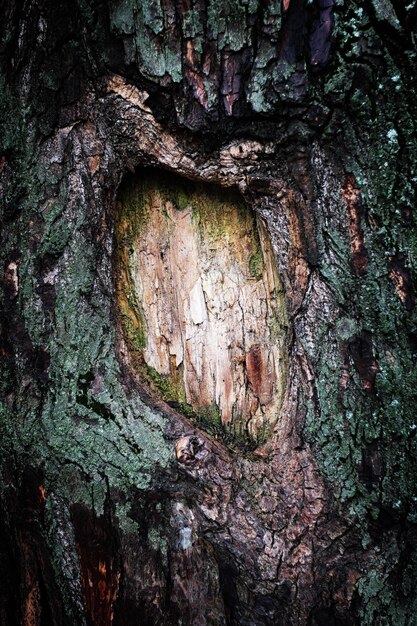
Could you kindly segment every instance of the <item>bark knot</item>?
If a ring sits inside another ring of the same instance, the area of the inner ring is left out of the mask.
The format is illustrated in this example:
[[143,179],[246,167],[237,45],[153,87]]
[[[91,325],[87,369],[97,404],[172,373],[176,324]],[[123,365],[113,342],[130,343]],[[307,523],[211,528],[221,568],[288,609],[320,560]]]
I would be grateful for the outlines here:
[[200,437],[193,435],[191,436],[183,436],[176,442],[175,449],[175,455],[178,462],[186,466],[192,465],[205,456],[204,452],[206,452],[204,440]]

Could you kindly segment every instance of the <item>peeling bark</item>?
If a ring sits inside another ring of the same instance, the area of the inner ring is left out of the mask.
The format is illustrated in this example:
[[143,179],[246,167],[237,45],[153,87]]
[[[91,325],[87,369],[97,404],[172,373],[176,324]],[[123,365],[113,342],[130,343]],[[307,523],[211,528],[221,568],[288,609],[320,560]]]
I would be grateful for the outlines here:
[[277,421],[285,387],[287,364],[286,330],[287,322],[282,287],[264,227],[257,223],[238,195],[196,187],[180,188],[180,181],[171,180],[165,190],[161,178],[144,171],[137,182],[131,181],[129,189],[120,197],[118,272],[121,278],[118,286],[122,323],[128,343],[141,359],[144,378],[150,380],[166,401],[174,402],[186,411],[193,410],[205,421],[225,428],[243,441],[247,438],[254,442],[265,438]]

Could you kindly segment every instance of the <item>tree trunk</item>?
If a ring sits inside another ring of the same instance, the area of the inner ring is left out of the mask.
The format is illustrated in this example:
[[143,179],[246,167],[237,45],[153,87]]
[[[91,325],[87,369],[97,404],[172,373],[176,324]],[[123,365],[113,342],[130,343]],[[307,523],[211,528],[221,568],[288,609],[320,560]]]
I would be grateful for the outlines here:
[[417,245],[414,214],[416,173],[415,2],[364,1],[158,0],[73,0],[2,0],[0,164],[3,283],[0,344],[1,370],[2,505],[0,555],[0,623],[7,625],[295,625],[414,624],[416,619],[416,362],[417,334],[414,291]]

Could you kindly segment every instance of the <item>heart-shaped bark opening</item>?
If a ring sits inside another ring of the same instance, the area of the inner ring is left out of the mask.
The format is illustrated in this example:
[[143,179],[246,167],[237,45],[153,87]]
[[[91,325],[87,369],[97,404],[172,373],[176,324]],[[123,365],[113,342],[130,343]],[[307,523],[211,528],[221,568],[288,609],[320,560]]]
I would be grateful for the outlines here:
[[118,296],[124,333],[142,376],[164,399],[211,431],[223,433],[244,444],[258,444],[265,440],[278,419],[287,377],[287,320],[283,290],[268,236],[264,227],[236,191],[184,180],[161,173],[144,171],[126,180],[119,195],[117,228],[118,244]]

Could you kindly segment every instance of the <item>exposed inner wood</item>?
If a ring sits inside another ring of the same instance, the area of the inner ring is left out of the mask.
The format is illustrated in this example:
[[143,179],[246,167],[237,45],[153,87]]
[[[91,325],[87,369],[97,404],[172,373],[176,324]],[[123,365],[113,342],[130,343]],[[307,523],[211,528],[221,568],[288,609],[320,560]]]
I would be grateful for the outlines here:
[[236,193],[204,186],[169,180],[169,185],[153,176],[145,180],[131,181],[122,194],[122,214],[120,234],[129,248],[123,280],[129,284],[119,291],[131,295],[123,301],[128,308],[133,296],[136,301],[136,318],[140,318],[137,334],[136,346],[142,346],[141,354],[145,371],[162,388],[166,400],[175,400],[190,405],[203,422],[222,425],[235,436],[257,441],[264,440],[277,420],[285,387],[287,367],[286,342],[286,320],[283,291],[266,231]]

